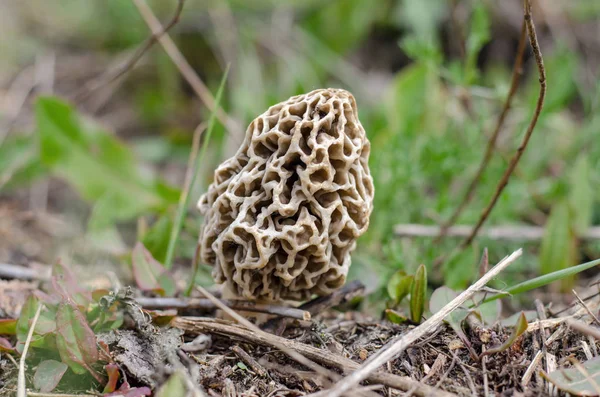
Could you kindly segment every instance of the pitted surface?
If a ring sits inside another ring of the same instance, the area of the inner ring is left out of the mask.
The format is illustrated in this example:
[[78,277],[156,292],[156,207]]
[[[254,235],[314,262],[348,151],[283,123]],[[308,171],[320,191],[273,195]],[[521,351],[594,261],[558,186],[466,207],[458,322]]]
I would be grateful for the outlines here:
[[302,300],[313,294],[324,295],[344,285],[350,264],[350,255],[356,245],[356,240],[368,227],[374,191],[368,165],[370,146],[358,117],[355,99],[349,92],[339,89],[321,89],[295,97],[273,106],[253,121],[247,129],[244,141],[235,156],[221,164],[215,172],[214,181],[197,204],[205,219],[200,236],[201,258],[205,263],[213,265],[213,276],[218,283],[225,283],[229,290],[239,297],[268,300],[291,299]]

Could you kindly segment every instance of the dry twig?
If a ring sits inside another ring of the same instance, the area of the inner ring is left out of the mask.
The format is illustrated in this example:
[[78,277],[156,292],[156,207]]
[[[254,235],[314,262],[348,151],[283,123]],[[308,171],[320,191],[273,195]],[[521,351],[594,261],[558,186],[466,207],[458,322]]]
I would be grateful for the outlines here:
[[440,325],[444,318],[461,305],[518,258],[522,253],[522,249],[519,249],[501,261],[484,276],[476,282],[427,320],[417,327],[409,332],[403,335],[385,350],[380,350],[380,352],[371,358],[356,371],[348,376],[329,390],[327,395],[331,397],[339,397],[362,381],[366,379],[382,365],[395,357],[417,340],[433,331]]
[[218,119],[231,131],[236,131],[239,129],[237,123],[232,119],[221,109],[216,107],[215,100],[213,96],[205,84],[198,76],[182,54],[168,34],[160,34],[163,29],[160,23],[147,4],[145,0],[132,0],[144,20],[168,55],[197,95],[208,108],[211,112],[215,112]]
[[586,304],[577,293],[574,289],[572,291],[580,305],[582,306],[587,313],[594,321],[597,325],[600,325],[600,321],[598,318]]
[[519,78],[522,73],[522,65],[527,37],[527,30],[525,21],[523,21],[520,39],[518,46],[516,58],[514,63],[510,89],[507,95],[502,112],[499,115],[495,125],[495,129],[489,139],[484,156],[478,168],[476,173],[470,183],[461,202],[447,222],[442,225],[440,229],[439,235],[436,239],[436,242],[447,234],[448,228],[455,224],[456,221],[466,207],[472,200],[478,184],[493,155],[499,135],[505,120],[511,108],[512,101],[519,85]]
[[489,216],[494,207],[507,184],[513,172],[520,160],[529,142],[538,120],[543,107],[546,94],[547,85],[545,68],[534,25],[531,12],[531,0],[524,0],[524,14],[525,22],[530,43],[538,70],[540,87],[539,94],[533,116],[529,124],[522,141],[504,173],[489,204],[482,213],[478,222],[470,234],[461,244],[460,248],[463,249],[470,245]]
[[246,364],[257,374],[262,377],[267,376],[267,372],[263,366],[259,363],[252,357],[243,349],[240,346],[236,345],[231,348],[231,349],[238,357],[241,360]]
[[[189,298],[185,299],[181,298],[155,297],[157,298],[145,297],[140,297],[135,299],[141,306],[147,309],[199,309],[209,311],[219,308],[210,299]],[[257,304],[249,301],[231,300],[220,300],[223,304],[232,309],[251,312],[272,314],[275,315],[309,321],[311,318],[310,312],[296,308],[265,304]]]
[[100,88],[105,87],[118,79],[131,70],[148,50],[157,42],[160,37],[168,32],[179,20],[184,6],[185,0],[178,0],[175,12],[171,20],[162,28],[148,37],[145,41],[125,63],[115,71],[107,75],[100,76],[99,78],[86,85],[83,90],[76,94],[75,95],[75,101],[79,102],[85,100],[91,94]]

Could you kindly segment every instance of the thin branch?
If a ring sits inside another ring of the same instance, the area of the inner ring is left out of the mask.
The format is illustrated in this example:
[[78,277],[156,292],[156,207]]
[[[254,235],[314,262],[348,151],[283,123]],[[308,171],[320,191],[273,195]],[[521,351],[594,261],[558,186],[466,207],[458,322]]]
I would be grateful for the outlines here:
[[[145,297],[140,297],[135,299],[144,309],[156,309],[160,310],[169,309],[198,309],[207,311],[211,311],[219,308],[210,299],[189,298],[185,299],[179,298],[165,298],[159,297],[155,298]],[[296,308],[266,304],[259,304],[248,301],[234,300],[221,300],[222,303],[231,309],[244,311],[270,314],[308,321],[312,318],[310,312]]]
[[0,263],[0,278],[6,279],[29,280],[48,280],[50,277],[50,267],[48,267],[43,271],[27,267],[4,263]]
[[470,183],[466,191],[462,201],[448,220],[448,221],[441,226],[439,235],[436,242],[446,235],[446,233],[451,226],[455,224],[457,220],[463,211],[472,200],[480,180],[492,157],[501,130],[505,120],[511,108],[512,101],[519,85],[519,78],[522,73],[522,65],[527,37],[527,30],[525,21],[523,21],[520,39],[518,46],[516,58],[514,63],[510,89],[507,95],[502,112],[499,115],[493,132],[489,139],[484,156],[476,173]]
[[145,0],[132,0],[144,20],[154,34],[157,35],[157,39],[178,69],[200,99],[208,108],[212,112],[216,112],[217,117],[227,128],[230,132],[239,130],[237,123],[232,119],[221,109],[217,107],[214,98],[205,84],[198,76],[168,34],[159,35],[163,29],[160,23],[147,4]]
[[230,348],[238,357],[241,360],[246,364],[257,374],[262,377],[266,377],[268,374],[265,368],[258,362],[252,357],[243,349],[240,346],[236,345]]
[[580,305],[582,306],[587,313],[594,321],[597,325],[600,325],[600,321],[598,318],[581,298],[574,289],[572,291]]
[[[515,225],[513,226],[495,226],[487,228],[482,228],[479,233],[481,237],[492,240],[527,241],[538,241],[543,238],[545,230],[544,227],[524,225]],[[396,237],[433,238],[440,234],[441,227],[437,226],[417,224],[399,224],[394,227],[394,234]],[[473,225],[456,225],[448,228],[444,235],[451,237],[458,237],[465,238],[469,236],[473,229]],[[584,232],[578,237],[583,240],[600,240],[600,227],[591,227]]]
[[148,37],[145,41],[135,52],[127,62],[122,65],[119,69],[106,77],[102,76],[84,87],[84,90],[75,95],[76,101],[82,101],[89,97],[89,95],[100,88],[105,87],[118,79],[131,70],[148,50],[158,41],[160,37],[168,32],[172,27],[178,23],[184,6],[185,0],[178,0],[175,12],[171,20],[162,28]]
[[20,360],[19,365],[18,380],[17,397],[26,397],[27,395],[25,374],[26,362],[25,364],[28,351],[34,331],[38,321],[42,308],[42,303],[40,302],[31,324]]
[[542,110],[546,94],[547,85],[544,64],[531,14],[531,4],[530,0],[524,0],[524,9],[525,21],[530,42],[538,70],[540,87],[539,94],[534,113],[521,143],[511,160],[509,165],[501,179],[498,185],[491,201],[482,213],[478,222],[468,237],[463,242],[460,247],[462,250],[470,245],[489,216],[494,207],[507,184],[513,172],[520,160],[529,142]]
[[522,255],[522,249],[519,249],[501,261],[485,275],[458,296],[420,325],[402,336],[390,345],[387,349],[383,350],[371,358],[357,370],[338,383],[333,388],[329,390],[327,395],[330,397],[339,397],[373,374],[380,366],[393,359],[413,343],[422,337],[432,332],[442,323],[443,319],[470,298],[518,258]]

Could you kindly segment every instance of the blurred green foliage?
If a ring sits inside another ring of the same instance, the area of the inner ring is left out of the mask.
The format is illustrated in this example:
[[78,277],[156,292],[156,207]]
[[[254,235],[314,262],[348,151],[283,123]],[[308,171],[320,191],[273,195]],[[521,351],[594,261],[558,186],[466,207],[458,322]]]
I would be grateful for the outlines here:
[[[211,91],[215,93],[226,61],[233,65],[222,107],[245,125],[269,106],[293,95],[333,85],[351,90],[357,98],[361,120],[372,143],[371,170],[375,183],[375,204],[370,228],[354,255],[350,278],[359,278],[372,287],[381,287],[398,269],[414,275],[419,263],[427,264],[431,281],[460,289],[474,279],[482,248],[488,245],[491,263],[524,244],[478,239],[473,246],[444,265],[441,272],[430,270],[435,257],[451,251],[458,242],[448,238],[434,245],[433,239],[395,239],[394,225],[404,223],[437,224],[448,218],[457,206],[482,157],[488,137],[508,91],[513,58],[483,63],[485,48],[494,38],[492,11],[487,2],[463,1],[469,15],[464,30],[465,57],[449,56],[448,42],[461,40],[442,28],[449,23],[451,2],[436,0],[384,0],[374,3],[360,0],[300,1],[187,0],[181,20],[171,34]],[[184,165],[189,151],[193,126],[176,122],[180,119],[208,120],[208,111],[201,108],[169,59],[157,45],[146,57],[148,64],[133,72],[115,95],[124,95],[137,114],[141,132],[123,141],[85,120],[65,103],[53,98],[41,99],[37,106],[37,134],[12,134],[0,147],[0,188],[12,190],[50,173],[65,180],[93,206],[89,227],[101,228],[142,216],[151,221],[159,219],[139,236],[159,262],[165,257],[170,227],[179,192],[162,181],[155,171],[166,164]],[[545,108],[525,155],[490,217],[488,224],[543,223],[548,228],[542,244],[527,244],[524,259],[505,274],[512,281],[574,265],[579,257],[599,256],[598,246],[584,247],[578,239],[587,226],[600,222],[597,199],[600,174],[600,145],[594,144],[600,125],[600,85],[584,85],[574,78],[582,66],[582,55],[559,39],[543,49],[548,77],[548,95]],[[79,49],[116,55],[141,43],[149,33],[130,1],[112,0],[81,5],[78,1],[54,0],[40,3],[34,17],[55,41],[27,37],[27,50],[66,43]],[[534,64],[528,60],[518,93],[494,156],[471,203],[459,219],[459,224],[474,224],[490,198],[529,121],[539,88]],[[195,192],[203,190],[212,178],[212,171],[238,141],[218,125]],[[182,237],[181,255],[191,257],[200,219],[191,212]],[[374,72],[364,70],[365,48],[381,46],[388,59]],[[581,0],[568,7],[569,16],[584,19],[598,12],[595,0]],[[175,8],[175,0],[149,2],[162,20],[167,21]],[[395,38],[393,45],[369,41],[375,32]],[[402,57],[401,65],[388,60]]]

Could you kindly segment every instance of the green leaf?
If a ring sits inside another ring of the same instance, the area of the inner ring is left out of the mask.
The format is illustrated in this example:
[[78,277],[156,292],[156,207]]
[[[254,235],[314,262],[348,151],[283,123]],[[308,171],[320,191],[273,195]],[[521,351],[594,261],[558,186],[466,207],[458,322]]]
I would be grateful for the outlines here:
[[35,136],[29,136],[20,135],[18,136],[10,136],[0,144],[0,191],[3,189],[5,182],[8,188],[31,182],[37,178],[43,175],[44,171],[38,156]]
[[475,310],[479,313],[484,324],[490,326],[494,325],[499,319],[501,312],[501,301],[497,301],[493,302],[480,303]]
[[[429,304],[429,309],[432,314],[435,314],[459,295],[459,293],[445,286],[442,286],[433,291]],[[468,315],[469,311],[465,308],[459,307],[443,319],[453,327],[457,327],[460,328],[460,325]]]
[[17,319],[0,319],[0,335],[15,335],[16,333],[17,323]]
[[239,368],[246,371],[247,370],[248,370],[247,366],[241,361],[236,364],[238,368]]
[[517,295],[549,284],[556,281],[562,280],[594,267],[600,265],[600,259],[592,261],[548,274],[534,278],[508,288],[503,292],[489,297],[484,300],[484,302],[488,302],[510,295]]
[[408,318],[404,315],[392,309],[386,309],[385,311],[385,315],[388,321],[389,321],[395,324],[402,324],[408,322]]
[[72,371],[78,374],[85,373],[89,366],[99,360],[99,354],[94,333],[87,323],[83,314],[78,310],[76,306],[70,303],[61,303],[58,308],[56,316],[57,328],[56,343],[62,361],[70,367]]
[[147,249],[151,252],[152,256],[162,263],[165,261],[171,233],[173,226],[173,224],[170,216],[163,215],[152,225],[144,235],[142,239],[142,242]]
[[425,265],[422,264],[417,268],[411,288],[410,309],[410,314],[411,320],[415,323],[420,323],[425,307],[427,287],[427,271]]
[[387,285],[387,290],[390,297],[394,302],[395,305],[398,305],[410,292],[411,286],[413,282],[414,276],[410,275],[407,275],[405,271],[400,270],[393,274],[389,281]]
[[54,360],[43,360],[38,366],[33,378],[34,387],[42,393],[48,393],[55,389],[68,368],[67,364]]
[[[39,98],[36,105],[36,119],[40,138],[41,160],[58,175],[70,182],[87,201],[99,202],[100,209],[96,208],[92,224],[101,227],[116,221],[130,219],[142,213],[152,210],[162,211],[175,202],[176,198],[155,181],[142,174],[137,163],[130,150],[111,135],[84,122],[69,105],[53,97]],[[108,208],[109,202],[113,203],[112,211]]]
[[391,131],[403,130],[412,131],[426,111],[428,100],[427,94],[431,85],[431,71],[428,65],[421,63],[416,63],[402,69],[396,76],[393,82],[391,98],[387,101],[388,105],[387,117]]
[[511,347],[522,334],[527,330],[528,326],[527,318],[522,311],[518,318],[512,333],[506,341],[501,345],[497,347],[489,349],[482,353],[482,355],[488,355],[501,352],[506,350]]
[[[576,260],[576,241],[571,229],[569,207],[565,201],[558,201],[552,209],[546,227],[540,250],[540,259],[541,273],[546,274],[568,268],[574,265]],[[561,284],[564,289],[569,288],[573,281],[572,277],[564,277]]]
[[[216,115],[224,91],[225,85],[229,71],[229,65],[228,65],[223,76],[215,98],[214,108],[210,116],[209,121],[201,151],[195,161],[194,167],[191,178],[189,188],[180,199],[176,219],[174,223],[167,250],[165,262],[165,268],[171,269],[176,247],[183,224],[186,212],[189,206],[191,192],[193,191],[201,163],[205,157],[207,148],[217,120]],[[194,273],[191,280],[195,278],[195,269],[193,269]],[[193,281],[190,281],[190,285],[193,285]]]
[[575,367],[567,368],[560,368],[547,374],[542,371],[542,376],[561,390],[572,395],[581,396],[598,396],[598,386],[600,383],[600,357],[596,357],[581,364],[582,368]]
[[187,393],[187,388],[185,379],[185,375],[178,371],[173,374],[169,378],[160,388],[156,393],[156,397],[186,397]]
[[[40,302],[34,295],[30,295],[23,306],[16,325],[17,345],[17,351],[21,352],[27,339],[30,327]],[[33,333],[30,345],[32,347],[39,347],[43,346],[45,341],[43,337],[35,332]],[[37,330],[37,324],[36,326],[36,332]]]
[[134,277],[139,288],[148,291],[153,291],[163,296],[173,296],[176,291],[175,281],[168,271],[157,260],[153,258],[151,254],[144,246],[141,242],[138,242],[134,248],[132,254],[132,264]]
[[572,223],[574,231],[577,235],[582,235],[590,226],[592,222],[592,218],[594,202],[594,191],[591,178],[591,169],[587,155],[579,155],[576,161],[570,176],[571,184],[571,189],[568,199],[571,212],[573,218]]

